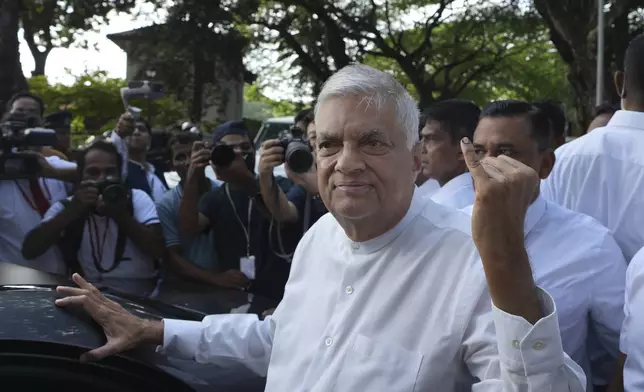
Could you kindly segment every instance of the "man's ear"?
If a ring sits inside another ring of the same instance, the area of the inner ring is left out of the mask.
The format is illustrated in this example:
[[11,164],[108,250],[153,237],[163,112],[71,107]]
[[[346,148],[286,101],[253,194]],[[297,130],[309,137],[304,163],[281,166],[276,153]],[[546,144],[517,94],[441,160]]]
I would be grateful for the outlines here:
[[624,72],[620,71],[616,71],[614,75],[614,82],[617,92],[621,99],[627,98],[626,97],[625,80],[625,76]]
[[422,169],[422,143],[418,142],[412,147],[413,163],[413,169],[415,173],[419,173]]

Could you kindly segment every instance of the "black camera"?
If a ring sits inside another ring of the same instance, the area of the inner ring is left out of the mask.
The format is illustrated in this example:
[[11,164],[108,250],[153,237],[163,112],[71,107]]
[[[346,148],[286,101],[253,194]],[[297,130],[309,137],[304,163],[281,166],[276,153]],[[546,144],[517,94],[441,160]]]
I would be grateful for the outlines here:
[[210,159],[212,163],[216,166],[224,168],[230,166],[234,160],[236,156],[236,154],[233,148],[227,145],[223,144],[219,144],[212,149]]
[[285,149],[284,160],[292,171],[296,173],[303,173],[308,171],[311,167],[313,165],[314,159],[309,146],[304,137],[304,132],[299,128],[293,125],[289,131],[279,139],[280,145]]
[[102,197],[103,201],[107,204],[113,205],[117,205],[122,203],[126,201],[128,196],[128,190],[122,183],[119,178],[112,177],[108,177],[103,180],[99,181],[96,185],[99,193]]
[[38,157],[25,151],[31,148],[56,145],[57,140],[55,131],[51,129],[40,128],[41,122],[38,118],[30,117],[20,113],[15,113],[7,115],[0,124],[0,180],[12,179],[32,178],[38,176],[41,172],[42,168],[38,161]]

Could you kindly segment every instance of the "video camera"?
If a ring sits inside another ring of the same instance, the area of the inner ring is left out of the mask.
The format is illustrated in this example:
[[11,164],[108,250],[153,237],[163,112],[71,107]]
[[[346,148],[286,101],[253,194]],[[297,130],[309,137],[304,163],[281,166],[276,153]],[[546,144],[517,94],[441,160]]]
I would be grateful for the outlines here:
[[57,141],[56,135],[54,130],[40,127],[41,122],[36,118],[27,116],[20,113],[15,113],[7,115],[0,124],[0,180],[10,180],[36,177],[41,173],[42,168],[36,156],[25,151],[36,147],[51,146],[56,145]]
[[308,143],[304,137],[304,132],[298,127],[292,126],[286,134],[279,138],[280,144],[285,149],[284,160],[292,171],[296,173],[303,173],[308,171],[311,167],[313,165],[314,159]]

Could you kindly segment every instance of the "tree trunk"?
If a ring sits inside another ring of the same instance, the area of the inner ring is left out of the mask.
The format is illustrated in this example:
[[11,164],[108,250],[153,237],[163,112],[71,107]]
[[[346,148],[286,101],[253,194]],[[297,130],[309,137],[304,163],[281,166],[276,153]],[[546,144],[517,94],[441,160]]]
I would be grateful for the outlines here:
[[196,124],[201,122],[203,106],[204,68],[204,63],[203,56],[196,50],[193,57],[194,63],[194,70],[192,88],[192,101],[190,107],[190,121]]
[[19,16],[20,0],[2,0],[0,3],[0,60],[0,96],[0,113],[4,112],[7,103],[13,94],[19,91],[27,89],[27,84],[22,69],[20,60],[18,34],[19,26]]
[[41,76],[45,75],[45,70],[46,62],[48,57],[49,51],[41,52],[37,50],[36,51],[32,51],[32,55],[34,59],[35,64],[35,68],[32,72],[32,76]]

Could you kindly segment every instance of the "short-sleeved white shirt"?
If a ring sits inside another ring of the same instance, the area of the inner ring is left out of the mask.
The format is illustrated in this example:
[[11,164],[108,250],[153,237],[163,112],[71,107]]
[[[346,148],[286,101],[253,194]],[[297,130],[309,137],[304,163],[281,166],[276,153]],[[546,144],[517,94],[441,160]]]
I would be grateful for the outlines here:
[[[21,252],[22,245],[25,237],[30,231],[40,224],[42,218],[36,207],[35,202],[27,179],[21,180],[0,180],[0,260],[52,273],[64,274],[66,269],[61,256],[57,248],[52,248],[38,258],[31,260],[24,259]],[[67,188],[65,183],[57,180],[40,178],[39,182],[45,198],[52,204],[67,197]]]
[[[103,270],[108,270],[112,268],[114,262],[118,233],[117,223],[109,218],[91,214],[84,227],[83,236],[78,254],[78,260],[86,276],[90,279],[94,279],[98,277],[113,278],[155,278],[156,272],[154,260],[146,255],[135,246],[130,239],[127,239],[124,254],[117,267],[108,272],[102,272],[96,267],[95,262],[99,263]],[[139,222],[145,225],[158,224],[159,222],[154,202],[144,191],[133,189],[132,196],[134,218]],[[51,220],[64,209],[63,203],[57,202],[46,213],[43,221]],[[93,253],[97,256],[95,261]]]

